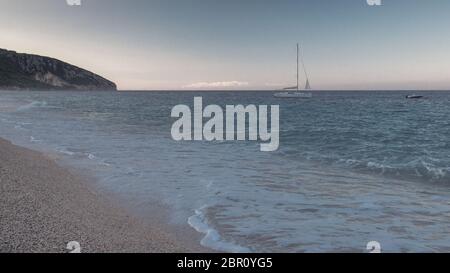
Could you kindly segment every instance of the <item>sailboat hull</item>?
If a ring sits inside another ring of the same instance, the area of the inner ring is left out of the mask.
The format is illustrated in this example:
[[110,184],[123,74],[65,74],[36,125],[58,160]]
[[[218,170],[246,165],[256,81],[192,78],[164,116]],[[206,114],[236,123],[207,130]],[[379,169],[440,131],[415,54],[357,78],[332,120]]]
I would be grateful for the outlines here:
[[305,99],[312,98],[312,93],[304,92],[279,92],[281,93],[276,93],[275,92],[274,97],[279,98],[294,98]]

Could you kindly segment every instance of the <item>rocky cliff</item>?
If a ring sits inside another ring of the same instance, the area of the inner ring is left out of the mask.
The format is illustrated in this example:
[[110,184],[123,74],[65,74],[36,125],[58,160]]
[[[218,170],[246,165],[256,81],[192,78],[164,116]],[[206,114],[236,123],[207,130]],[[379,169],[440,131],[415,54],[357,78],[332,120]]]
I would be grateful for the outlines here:
[[17,53],[17,52],[0,49],[0,90],[78,90],[89,91],[100,90],[108,91],[117,89],[116,84],[102,77],[91,72],[56,59],[35,55]]

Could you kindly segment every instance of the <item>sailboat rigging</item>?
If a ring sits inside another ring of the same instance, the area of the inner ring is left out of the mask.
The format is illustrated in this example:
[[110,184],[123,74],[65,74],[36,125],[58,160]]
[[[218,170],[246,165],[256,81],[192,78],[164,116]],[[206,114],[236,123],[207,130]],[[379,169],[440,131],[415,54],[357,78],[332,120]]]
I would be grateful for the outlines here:
[[[308,74],[306,68],[303,56],[303,54],[300,54],[300,47],[298,43],[297,46],[297,73],[296,75],[297,85],[293,87],[289,87],[282,89],[288,92],[282,92],[274,94],[275,97],[284,98],[310,98],[312,97],[312,93],[308,92],[300,92],[299,85],[299,67],[300,61],[305,75],[306,81],[305,85],[304,90],[311,90],[311,87]],[[290,90],[294,90],[295,91],[290,91]]]

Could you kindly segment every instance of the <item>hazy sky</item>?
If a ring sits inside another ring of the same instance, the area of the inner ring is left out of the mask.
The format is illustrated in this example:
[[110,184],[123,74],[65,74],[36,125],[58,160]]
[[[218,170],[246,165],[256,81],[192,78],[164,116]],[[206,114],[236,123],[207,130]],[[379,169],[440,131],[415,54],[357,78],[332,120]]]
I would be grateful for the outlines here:
[[0,0],[0,47],[23,52],[51,56],[90,70],[116,82],[121,89],[274,89],[295,84],[295,43],[301,42],[313,89],[450,89],[450,0],[383,0],[383,6],[368,6],[365,0],[128,0],[83,0],[80,7],[69,7],[64,0]]

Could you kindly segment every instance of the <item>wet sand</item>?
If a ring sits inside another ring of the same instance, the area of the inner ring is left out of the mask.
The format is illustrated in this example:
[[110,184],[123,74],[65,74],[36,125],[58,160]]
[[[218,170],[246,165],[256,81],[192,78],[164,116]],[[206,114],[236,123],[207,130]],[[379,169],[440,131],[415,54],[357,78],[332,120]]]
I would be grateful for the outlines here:
[[200,252],[205,249],[189,244],[183,243],[173,234],[167,232],[163,225],[155,218],[155,223],[144,221],[118,206],[108,198],[99,193],[81,176],[74,174],[72,170],[60,166],[50,158],[40,153],[16,146],[5,140],[0,139],[0,252],[27,253],[70,252],[66,249],[68,242],[75,241],[80,242],[81,252],[98,252],[102,253],[121,252],[155,252],[159,253],[172,252]]

